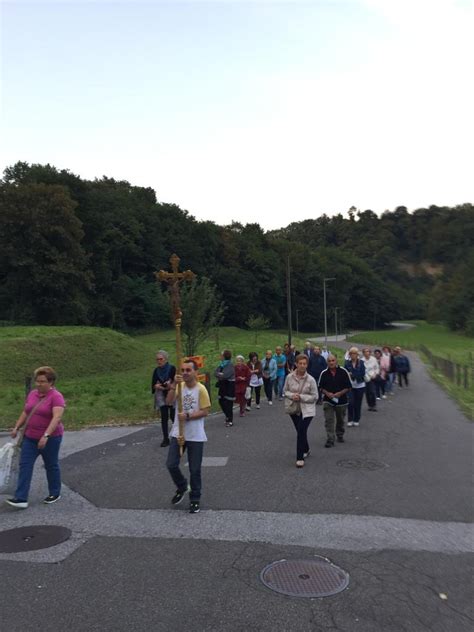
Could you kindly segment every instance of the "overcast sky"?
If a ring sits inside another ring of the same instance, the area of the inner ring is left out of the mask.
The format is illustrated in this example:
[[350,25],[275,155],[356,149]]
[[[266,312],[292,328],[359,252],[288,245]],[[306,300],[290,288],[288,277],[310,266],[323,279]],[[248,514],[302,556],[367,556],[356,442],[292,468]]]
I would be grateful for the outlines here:
[[378,0],[200,1],[91,2],[87,1],[25,2],[2,2],[2,98],[1,169],[18,161],[50,163],[90,179],[104,175],[155,188],[159,201],[177,203],[199,219],[211,219],[223,225],[232,221],[257,222],[267,229],[327,213],[346,212],[351,205],[380,212],[403,204],[412,209],[432,204],[447,205],[474,202],[473,154],[474,138],[474,8],[472,0]]

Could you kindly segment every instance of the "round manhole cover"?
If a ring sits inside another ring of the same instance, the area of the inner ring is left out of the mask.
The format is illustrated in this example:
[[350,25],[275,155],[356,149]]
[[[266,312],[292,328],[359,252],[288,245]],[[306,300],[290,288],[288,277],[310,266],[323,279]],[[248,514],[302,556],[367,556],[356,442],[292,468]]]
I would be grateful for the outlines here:
[[349,459],[345,460],[341,460],[337,462],[338,466],[350,469],[358,469],[356,470],[365,469],[371,471],[381,469],[388,467],[388,465],[384,463],[369,459]]
[[312,598],[325,597],[337,594],[346,588],[349,583],[349,575],[342,569],[333,564],[324,557],[312,560],[280,560],[269,565],[262,570],[260,577],[265,586],[279,593],[296,597],[307,597]]
[[71,535],[71,531],[65,527],[57,526],[41,526],[33,525],[31,526],[17,528],[0,532],[0,553],[7,553],[24,552],[42,549],[51,547],[61,543],[69,539]]

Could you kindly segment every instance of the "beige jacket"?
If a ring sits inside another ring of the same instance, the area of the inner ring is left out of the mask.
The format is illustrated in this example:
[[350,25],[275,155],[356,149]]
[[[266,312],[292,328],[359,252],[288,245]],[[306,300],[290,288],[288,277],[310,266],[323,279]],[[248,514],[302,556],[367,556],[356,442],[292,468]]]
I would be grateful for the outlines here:
[[316,402],[318,398],[318,391],[315,379],[307,373],[300,380],[295,371],[287,375],[284,386],[284,396],[291,399],[293,394],[299,393],[302,413],[303,418],[310,417],[314,417],[316,413]]

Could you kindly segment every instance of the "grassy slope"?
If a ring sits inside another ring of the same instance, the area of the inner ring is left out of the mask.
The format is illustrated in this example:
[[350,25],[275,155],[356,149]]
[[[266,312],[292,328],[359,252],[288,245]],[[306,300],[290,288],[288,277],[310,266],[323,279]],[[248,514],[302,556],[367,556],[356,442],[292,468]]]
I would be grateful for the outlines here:
[[[58,388],[66,397],[68,406],[65,420],[69,429],[101,424],[112,424],[137,423],[154,418],[153,404],[150,389],[151,374],[155,366],[155,354],[158,349],[168,350],[174,361],[174,330],[160,331],[143,336],[131,337],[106,329],[78,327],[8,327],[0,329],[0,373],[1,377],[0,398],[0,428],[10,427],[18,416],[22,408],[24,397],[24,376],[31,373],[37,366],[48,364],[58,371]],[[261,355],[264,350],[283,343],[286,338],[285,332],[267,331],[260,334],[256,345],[254,333],[234,328],[221,328],[218,342],[213,336],[201,345],[199,353],[206,356],[205,366],[211,373],[211,383],[213,390],[213,409],[218,409],[212,375],[219,358],[219,351],[226,347],[245,356],[253,349]],[[302,347],[305,337],[294,338],[294,343]]]
[[[472,367],[474,355],[474,339],[469,337],[454,333],[441,325],[434,325],[419,321],[415,321],[416,327],[405,330],[386,330],[362,333],[352,337],[351,341],[380,345],[386,344],[390,346],[398,345],[406,349],[418,350],[420,345],[424,345],[435,355],[446,358],[454,362]],[[452,383],[440,373],[430,367],[431,374],[461,405],[466,414],[474,420],[474,388],[465,389]],[[428,359],[421,354],[424,360],[428,363]]]

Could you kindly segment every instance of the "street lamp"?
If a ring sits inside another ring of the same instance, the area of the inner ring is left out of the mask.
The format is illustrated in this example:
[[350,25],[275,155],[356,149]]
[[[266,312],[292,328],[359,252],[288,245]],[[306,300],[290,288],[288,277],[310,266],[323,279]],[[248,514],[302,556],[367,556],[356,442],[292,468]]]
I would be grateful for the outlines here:
[[325,345],[327,348],[327,319],[326,298],[326,282],[337,280],[333,277],[331,278],[324,278],[323,281],[324,306],[324,316],[325,338]]
[[296,328],[297,338],[299,335],[299,311],[301,310],[297,309],[296,310]]
[[337,307],[334,308],[335,318],[335,333],[336,343],[338,339],[338,330],[337,313],[339,308]]

